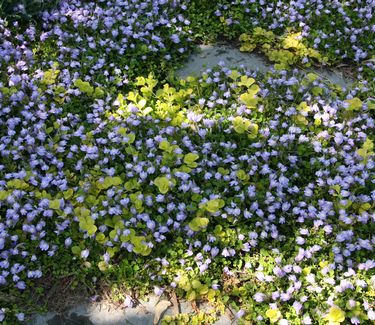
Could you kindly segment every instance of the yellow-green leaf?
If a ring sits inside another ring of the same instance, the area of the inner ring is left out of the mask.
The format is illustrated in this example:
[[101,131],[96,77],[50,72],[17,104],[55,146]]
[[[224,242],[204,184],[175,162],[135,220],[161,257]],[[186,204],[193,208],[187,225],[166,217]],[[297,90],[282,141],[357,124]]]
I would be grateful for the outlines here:
[[4,200],[7,199],[8,195],[9,197],[9,192],[7,191],[1,190],[0,193],[0,200]]
[[354,111],[359,110],[362,108],[362,102],[359,98],[355,97],[355,98],[347,100],[346,101],[347,104],[349,105],[347,109],[350,110]]
[[81,248],[78,246],[73,246],[71,249],[72,253],[76,255],[80,255],[81,251]]
[[164,140],[160,142],[159,147],[161,150],[165,151],[170,152],[171,146],[169,142],[165,140]]
[[225,201],[221,199],[213,199],[208,201],[207,201],[204,206],[207,211],[211,213],[215,213],[225,205]]
[[103,262],[105,261],[100,261],[98,264],[98,269],[102,272],[106,271],[108,268],[107,263]]
[[200,158],[198,154],[190,153],[189,153],[184,156],[184,162],[188,167],[193,168],[197,167],[198,164],[195,161]]
[[106,242],[106,237],[104,233],[98,233],[96,236],[96,240],[100,243],[102,244]]
[[240,117],[242,116],[238,116],[234,118],[232,122],[233,126],[234,129],[237,133],[242,134],[248,131],[249,126],[250,128],[251,122],[247,119]]
[[199,288],[203,285],[202,284],[199,280],[193,280],[191,283],[191,284],[194,289],[198,289]]
[[97,227],[93,224],[89,224],[91,225],[88,225],[86,230],[89,236],[91,236],[95,234],[97,230]]
[[157,177],[154,181],[155,186],[157,186],[160,192],[160,193],[165,194],[169,191],[170,183],[169,179],[166,177]]
[[232,70],[231,75],[230,73],[229,78],[231,78],[233,80],[237,80],[240,75],[240,73],[236,70]]
[[249,175],[243,170],[238,170],[236,174],[239,180],[240,179],[241,181],[245,181],[249,180]]
[[16,189],[21,190],[27,189],[29,186],[24,180],[18,179],[15,179],[8,181],[7,184],[8,187]]
[[49,203],[49,207],[52,209],[56,210],[60,209],[60,199],[54,199],[56,200],[51,200]]
[[65,191],[64,190],[63,195],[64,199],[68,200],[69,199],[73,196],[74,192],[73,189],[69,189]]
[[254,78],[250,78],[246,76],[241,76],[240,82],[238,82],[239,87],[240,86],[244,86],[248,88],[255,83],[255,79]]
[[196,231],[198,231],[206,228],[209,222],[209,219],[207,218],[200,217],[196,217],[188,224],[191,230]]

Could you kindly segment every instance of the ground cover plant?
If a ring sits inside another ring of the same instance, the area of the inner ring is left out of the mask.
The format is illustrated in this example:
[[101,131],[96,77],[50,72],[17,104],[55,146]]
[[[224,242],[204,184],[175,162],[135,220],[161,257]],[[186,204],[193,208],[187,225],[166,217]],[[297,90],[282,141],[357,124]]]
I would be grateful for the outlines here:
[[[190,301],[208,301],[215,307],[214,311],[163,318],[165,324],[211,324],[229,307],[238,323],[247,324],[370,324],[375,320],[374,202],[375,198],[373,44],[373,1],[217,1],[78,1],[60,1],[55,9],[41,12],[35,22],[4,15],[0,23],[0,321],[11,324],[24,321],[36,308],[31,301],[46,294],[43,282],[70,280],[73,286],[82,283],[95,295],[105,285],[119,304],[130,307],[138,294],[176,295]],[[182,63],[199,40],[235,40],[245,51],[260,50],[276,63],[275,69],[264,75],[222,64],[196,78],[177,79],[172,70]],[[306,73],[297,67],[324,64],[335,66],[351,63],[357,80],[347,89],[329,83],[313,73]]]

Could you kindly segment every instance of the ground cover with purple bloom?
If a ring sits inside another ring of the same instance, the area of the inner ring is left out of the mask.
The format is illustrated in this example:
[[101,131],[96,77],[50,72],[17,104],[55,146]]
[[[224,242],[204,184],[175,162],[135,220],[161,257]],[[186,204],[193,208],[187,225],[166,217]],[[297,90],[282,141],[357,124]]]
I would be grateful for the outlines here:
[[[181,1],[61,1],[55,10],[42,12],[38,25],[0,19],[0,322],[21,322],[36,309],[29,301],[43,295],[43,279],[73,279],[73,284],[83,283],[98,295],[104,283],[119,304],[130,306],[137,295],[152,291],[159,296],[175,294],[190,301],[209,301],[215,308],[206,314],[165,316],[162,322],[166,324],[212,323],[230,307],[237,322],[245,324],[370,324],[375,320],[374,305],[375,288],[374,229],[375,170],[374,153],[375,115],[371,28],[373,5],[371,1],[349,1],[344,4],[334,1],[220,1],[215,4]],[[241,37],[242,46],[258,48],[274,57],[281,44],[294,44],[287,49],[298,59],[286,62],[275,59],[275,69],[264,75],[223,64],[207,70],[199,78],[176,79],[172,71],[193,49],[203,25],[207,27],[207,36]],[[296,69],[310,62],[314,64],[352,62],[356,69],[357,80],[348,90],[327,82],[317,75]],[[211,22],[204,22],[202,8],[215,13]],[[336,8],[341,16],[331,24],[332,8]],[[331,28],[339,30],[335,35],[328,34]]]
[[320,51],[332,61],[351,60],[358,62],[374,55],[373,32],[374,34],[374,2],[366,0],[340,1],[332,0],[328,1],[318,0],[285,1],[275,0],[270,1],[240,0],[221,0],[216,2],[196,1],[186,1],[192,5],[188,7],[196,18],[192,22],[197,31],[196,35],[201,38],[211,40],[224,35],[232,39],[238,37],[242,33],[252,32],[256,28],[262,28],[280,35],[286,32],[300,32],[306,44]]

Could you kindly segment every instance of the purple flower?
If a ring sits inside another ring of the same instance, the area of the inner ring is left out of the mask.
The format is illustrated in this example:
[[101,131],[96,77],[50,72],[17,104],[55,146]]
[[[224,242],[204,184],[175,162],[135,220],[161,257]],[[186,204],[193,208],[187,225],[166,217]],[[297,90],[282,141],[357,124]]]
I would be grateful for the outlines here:
[[154,291],[155,295],[159,296],[162,295],[164,290],[157,286],[154,286]]
[[300,302],[296,301],[293,303],[293,307],[295,310],[297,315],[300,313],[303,307],[303,306]]
[[244,316],[245,315],[245,311],[241,309],[236,313],[236,318],[240,318]]
[[267,296],[265,294],[261,293],[256,293],[253,298],[255,298],[253,299],[257,302],[262,302],[266,300],[267,298]]
[[72,244],[72,240],[69,236],[69,238],[66,238],[65,241],[65,246],[68,247]]
[[88,249],[84,249],[83,251],[82,249],[80,256],[81,254],[81,258],[86,259],[87,259],[87,258],[89,255],[89,250]]
[[39,245],[39,248],[43,251],[47,251],[49,249],[49,245],[46,241],[42,240]]
[[19,290],[23,290],[26,289],[26,285],[24,281],[18,281],[15,285]]
[[218,252],[219,254],[219,249],[217,247],[213,247],[211,250],[211,256],[213,257],[217,256]]
[[18,320],[22,322],[22,320],[23,322],[25,317],[24,313],[17,313],[16,316]]
[[170,36],[170,40],[171,39],[173,43],[177,44],[180,43],[180,39],[178,35],[176,34],[174,34]]

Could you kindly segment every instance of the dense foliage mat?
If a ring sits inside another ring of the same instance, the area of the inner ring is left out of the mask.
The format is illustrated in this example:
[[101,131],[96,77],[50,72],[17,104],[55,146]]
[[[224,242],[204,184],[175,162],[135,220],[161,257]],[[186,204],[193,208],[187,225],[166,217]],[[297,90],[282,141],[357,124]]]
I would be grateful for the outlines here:
[[[164,318],[163,323],[212,323],[230,307],[239,323],[317,324],[370,323],[375,319],[374,231],[375,167],[374,156],[375,114],[371,30],[373,4],[368,1],[217,1],[74,1],[61,1],[56,10],[41,12],[37,26],[17,19],[0,19],[0,320],[13,324],[35,310],[31,300],[43,295],[43,280],[56,281],[70,277],[96,291],[104,284],[112,290],[113,298],[125,306],[134,304],[134,293],[175,294],[190,301],[208,301],[215,307],[214,311]],[[236,39],[244,51],[260,50],[276,64],[275,69],[264,75],[222,64],[196,78],[177,79],[172,72],[194,49],[195,41],[224,39]],[[352,63],[358,78],[350,88],[344,89],[294,67],[343,64]],[[341,13],[332,21],[334,9]]]

